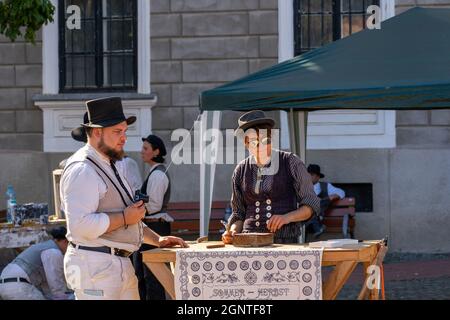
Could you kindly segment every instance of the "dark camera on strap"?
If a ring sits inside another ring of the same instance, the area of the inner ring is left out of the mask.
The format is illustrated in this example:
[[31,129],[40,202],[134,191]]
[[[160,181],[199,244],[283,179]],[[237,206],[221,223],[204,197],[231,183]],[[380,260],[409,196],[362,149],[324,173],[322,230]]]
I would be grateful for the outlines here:
[[149,196],[141,192],[141,190],[137,190],[135,191],[134,200],[133,198],[134,203],[138,202],[142,200],[144,203],[148,203],[149,201]]

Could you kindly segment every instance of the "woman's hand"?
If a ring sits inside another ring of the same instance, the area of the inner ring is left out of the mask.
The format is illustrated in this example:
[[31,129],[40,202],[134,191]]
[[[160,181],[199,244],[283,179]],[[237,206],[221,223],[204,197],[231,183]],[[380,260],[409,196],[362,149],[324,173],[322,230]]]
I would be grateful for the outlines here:
[[226,230],[222,235],[222,240],[224,244],[232,244],[233,240],[233,237],[236,232],[235,230]]
[[179,245],[183,248],[186,248],[190,246],[182,239],[178,237],[170,236],[160,236],[158,242],[160,248],[169,247],[173,247],[177,245]]
[[274,233],[282,227],[282,226],[287,224],[291,222],[288,215],[286,214],[282,215],[274,215],[268,220],[267,224],[267,228],[268,228],[270,232]]
[[239,220],[237,220],[231,225],[229,229],[227,227],[227,229],[222,235],[222,240],[224,244],[232,244],[234,235],[237,233],[238,233],[242,232],[243,226],[243,221]]

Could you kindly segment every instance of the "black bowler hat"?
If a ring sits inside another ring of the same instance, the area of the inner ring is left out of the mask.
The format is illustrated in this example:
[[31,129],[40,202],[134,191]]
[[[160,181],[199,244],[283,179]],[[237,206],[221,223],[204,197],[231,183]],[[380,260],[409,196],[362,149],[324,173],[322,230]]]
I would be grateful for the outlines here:
[[321,173],[321,169],[319,165],[315,164],[310,164],[307,169],[308,172],[311,173],[315,174],[319,176],[321,177],[319,178],[324,178],[325,176],[325,175]]
[[165,145],[161,138],[155,135],[150,135],[147,137],[142,139],[143,142],[146,141],[152,145],[153,149],[159,149],[160,153],[159,156],[163,157],[167,154]]
[[241,132],[240,130],[244,131],[244,133],[247,129],[260,125],[267,125],[273,128],[275,124],[275,121],[271,118],[267,117],[263,111],[258,110],[254,110],[246,113],[241,116],[238,121],[238,127],[235,131],[235,135],[237,135]]
[[[87,135],[84,127],[82,126],[81,126],[72,130],[71,135],[74,140],[86,143],[87,141]],[[84,114],[83,120],[83,124],[85,124],[89,123],[88,114],[86,111]]]
[[126,121],[128,125],[132,124],[136,121],[136,117],[133,116],[126,118],[123,112],[122,102],[120,97],[107,97],[109,98],[104,98],[87,101],[86,104],[88,116],[88,122],[85,124],[80,124],[84,127],[98,128],[109,127],[113,126],[122,122]]

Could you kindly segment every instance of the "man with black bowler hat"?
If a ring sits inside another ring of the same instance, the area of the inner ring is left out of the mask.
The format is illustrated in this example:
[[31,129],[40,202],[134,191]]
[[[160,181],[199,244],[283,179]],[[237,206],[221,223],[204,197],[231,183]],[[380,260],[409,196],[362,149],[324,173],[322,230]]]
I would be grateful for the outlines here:
[[[137,163],[134,159],[130,157],[125,154],[122,160],[116,162],[116,167],[123,166],[124,175],[127,180],[134,190],[140,189],[142,185],[142,179],[140,171]],[[87,137],[85,128],[82,126],[72,129],[71,135],[73,139],[80,142],[87,143]],[[89,123],[88,114],[86,111],[83,117],[83,124]],[[63,170],[67,160],[67,158],[60,163],[60,166]]]
[[138,300],[139,296],[137,279],[129,257],[135,251],[144,243],[160,247],[179,246],[187,247],[186,243],[180,238],[168,236],[163,237],[154,232],[142,223],[145,212],[143,201],[134,202],[132,189],[120,169],[115,166],[115,161],[121,160],[124,153],[123,148],[126,141],[127,127],[136,121],[136,117],[125,117],[120,97],[112,97],[93,100],[86,102],[89,123],[81,125],[85,128],[88,140],[86,145],[80,149],[68,159],[60,181],[61,205],[66,215],[68,231],[67,238],[70,242],[64,260],[64,269],[68,286],[75,291],[75,299],[96,300]]

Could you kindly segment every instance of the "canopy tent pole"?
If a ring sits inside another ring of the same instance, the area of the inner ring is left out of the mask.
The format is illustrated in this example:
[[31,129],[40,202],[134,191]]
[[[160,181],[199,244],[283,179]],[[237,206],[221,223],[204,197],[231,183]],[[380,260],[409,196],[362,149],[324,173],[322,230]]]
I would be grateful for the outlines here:
[[[220,133],[220,127],[221,111],[204,111],[201,116],[200,127],[200,207],[200,237],[208,236],[212,199],[214,186],[215,170],[219,148],[220,136],[215,135]],[[211,143],[207,147],[207,142],[211,140]]]
[[[306,156],[307,134],[307,126],[308,112],[304,111],[295,111],[291,108],[288,114],[290,139],[291,151],[292,152],[300,156],[301,160],[306,164]],[[305,243],[306,239],[306,228],[305,224],[301,224],[301,234],[298,240],[299,243]]]
[[307,134],[307,126],[308,112],[304,111],[294,111],[294,109],[290,109],[288,116],[289,124],[290,150],[294,153],[300,156],[301,160],[306,164],[306,156]]
[[296,127],[298,131],[296,135],[299,141],[298,140],[299,145],[298,149],[300,150],[300,157],[305,164],[306,164],[307,156],[307,150],[306,152],[307,144],[307,132],[308,112],[306,111],[295,111],[293,112],[297,115],[293,118],[298,121],[296,123]]
[[297,148],[296,150],[297,145],[295,142],[295,137],[294,126],[295,128],[294,121],[294,113],[293,109],[290,109],[288,113],[288,127],[289,135],[290,151],[296,154],[298,154]]

